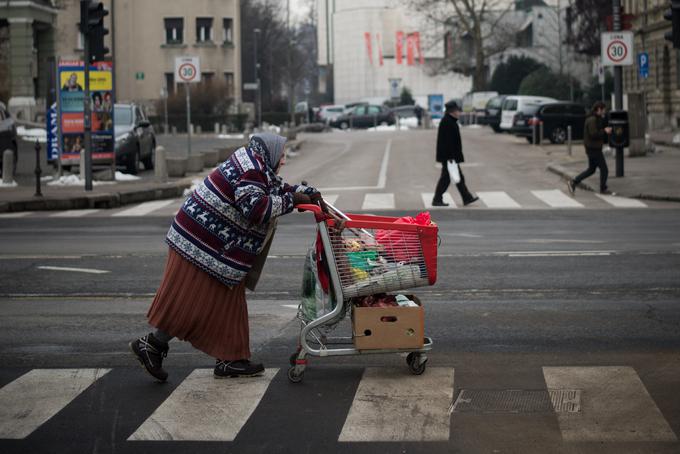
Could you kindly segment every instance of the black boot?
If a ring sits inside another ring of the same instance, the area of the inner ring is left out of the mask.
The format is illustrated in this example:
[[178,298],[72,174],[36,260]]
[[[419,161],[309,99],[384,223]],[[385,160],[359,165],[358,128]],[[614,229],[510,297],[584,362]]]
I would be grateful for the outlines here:
[[169,348],[168,344],[158,341],[151,332],[149,334],[133,341],[129,345],[132,352],[149,374],[158,380],[163,382],[167,380],[168,374],[162,367],[163,358],[167,356]]
[[214,372],[214,378],[239,377],[251,377],[261,375],[264,371],[264,366],[260,363],[252,363],[248,360],[224,361],[217,360]]

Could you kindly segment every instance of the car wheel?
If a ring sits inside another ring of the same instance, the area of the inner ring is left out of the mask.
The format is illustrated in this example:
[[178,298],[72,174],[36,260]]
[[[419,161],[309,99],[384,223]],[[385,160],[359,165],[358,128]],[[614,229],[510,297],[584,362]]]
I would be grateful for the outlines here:
[[533,144],[534,140],[533,142],[533,137],[528,136],[524,138],[526,139],[528,143]]
[[135,175],[138,173],[140,166],[140,152],[139,148],[137,148],[132,157],[128,162],[126,168],[127,172],[130,174]]
[[149,156],[142,161],[144,165],[145,170],[153,170],[155,166],[155,152],[156,146],[155,142],[152,142],[152,144]]
[[496,133],[500,133],[502,132],[501,128],[497,125],[492,125],[491,127],[494,132]]
[[556,144],[564,144],[567,138],[567,133],[564,127],[558,126],[553,129],[550,135],[550,139],[551,143]]
[[349,124],[348,123],[343,121],[343,122],[340,123],[340,129],[345,130],[347,130],[349,128]]

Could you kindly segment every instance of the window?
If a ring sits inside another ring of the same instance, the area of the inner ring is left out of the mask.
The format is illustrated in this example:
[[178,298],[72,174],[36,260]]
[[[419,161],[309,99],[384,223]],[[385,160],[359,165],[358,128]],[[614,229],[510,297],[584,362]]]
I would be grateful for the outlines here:
[[170,72],[166,73],[165,74],[165,80],[167,91],[168,96],[174,94],[175,90],[174,79],[174,73]]
[[196,42],[202,43],[203,42],[212,42],[212,28],[213,18],[196,18]]
[[502,110],[510,110],[512,111],[517,110],[517,100],[511,99],[509,99],[504,101],[503,105]]
[[358,106],[356,107],[355,107],[352,113],[354,115],[364,115],[366,112],[366,106]]
[[77,33],[77,37],[76,50],[83,50],[84,48],[84,36],[82,32],[80,30],[80,23],[76,24],[77,30],[76,35]]
[[223,43],[228,44],[234,43],[233,42],[233,19],[231,18],[223,18]]
[[369,106],[368,109],[368,115],[377,115],[381,113],[381,108],[378,106]]
[[680,90],[680,49],[676,49],[676,68],[675,72],[676,76],[676,88]]
[[225,72],[224,75],[225,77],[226,93],[229,98],[233,98],[235,96],[234,83],[234,74],[230,72]]
[[569,110],[572,115],[578,115],[582,116],[586,114],[586,109],[584,106],[580,105],[572,105]]
[[164,18],[165,25],[166,39],[166,44],[183,44],[183,18]]
[[207,85],[211,84],[214,79],[214,72],[202,72],[201,75],[201,83]]

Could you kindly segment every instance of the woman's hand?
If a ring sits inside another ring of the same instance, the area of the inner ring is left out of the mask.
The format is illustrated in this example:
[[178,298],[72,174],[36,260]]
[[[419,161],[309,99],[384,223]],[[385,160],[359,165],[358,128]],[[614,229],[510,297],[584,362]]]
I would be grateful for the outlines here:
[[310,196],[306,194],[299,192],[294,192],[293,195],[293,200],[294,206],[297,206],[303,204],[312,204],[312,200]]
[[322,197],[320,192],[316,191],[309,196],[312,203],[320,206],[323,212],[328,212],[328,208],[325,202]]

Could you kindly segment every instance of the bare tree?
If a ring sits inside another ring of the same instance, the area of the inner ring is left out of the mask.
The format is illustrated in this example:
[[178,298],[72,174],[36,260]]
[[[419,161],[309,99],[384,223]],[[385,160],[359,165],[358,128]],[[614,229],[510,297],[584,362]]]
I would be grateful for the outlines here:
[[473,90],[481,90],[485,88],[487,77],[486,65],[488,57],[502,51],[514,42],[514,29],[516,25],[503,20],[508,12],[512,10],[512,3],[504,0],[410,0],[413,10],[425,14],[427,19],[432,22],[443,25],[447,30],[464,38],[461,42],[468,42],[472,59],[468,59],[468,52],[455,52],[446,56],[440,65],[440,70],[447,70],[472,75],[473,81]]

